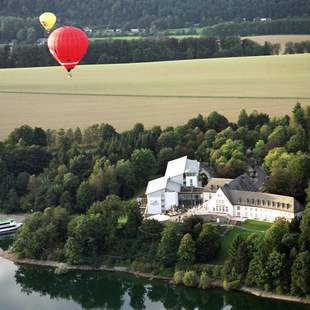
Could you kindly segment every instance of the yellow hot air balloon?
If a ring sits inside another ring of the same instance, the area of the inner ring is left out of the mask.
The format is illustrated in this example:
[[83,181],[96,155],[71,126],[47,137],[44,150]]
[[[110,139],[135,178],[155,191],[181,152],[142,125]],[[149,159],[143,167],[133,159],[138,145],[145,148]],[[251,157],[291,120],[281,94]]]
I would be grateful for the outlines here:
[[40,22],[41,24],[45,29],[48,32],[52,29],[55,24],[57,19],[55,15],[56,14],[54,14],[50,12],[44,12],[40,17]]

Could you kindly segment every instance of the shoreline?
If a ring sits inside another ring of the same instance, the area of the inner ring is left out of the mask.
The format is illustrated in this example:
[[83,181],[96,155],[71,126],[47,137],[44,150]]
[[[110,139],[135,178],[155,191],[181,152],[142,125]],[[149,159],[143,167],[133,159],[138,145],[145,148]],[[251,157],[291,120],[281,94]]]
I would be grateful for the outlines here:
[[12,253],[8,251],[3,251],[0,247],[0,257],[1,257],[14,263],[20,265],[27,265],[47,267],[58,268],[64,268],[70,271],[95,271],[114,272],[118,272],[125,273],[139,277],[145,278],[151,280],[159,280],[167,282],[171,282],[173,279],[172,277],[168,277],[155,275],[149,273],[145,273],[129,270],[127,267],[117,266],[112,267],[102,266],[97,267],[85,265],[79,265],[73,266],[65,263],[54,261],[45,261],[33,259],[19,259]]
[[[158,280],[166,282],[173,283],[173,278],[171,277],[160,276],[147,273],[138,272],[130,270],[126,267],[119,266],[111,267],[103,266],[95,267],[91,266],[83,265],[72,266],[65,263],[61,263],[56,261],[44,261],[32,259],[19,259],[12,253],[8,251],[3,251],[0,247],[0,257],[8,260],[16,264],[23,265],[27,265],[47,267],[58,268],[64,268],[70,271],[96,271],[113,272],[117,272],[129,274],[138,277],[144,278],[150,280]],[[278,300],[290,302],[295,302],[305,304],[310,304],[310,298],[299,297],[295,296],[287,295],[276,294],[271,292],[267,292],[260,289],[243,286],[237,289],[232,289],[232,291],[236,291],[244,293],[253,295],[261,298]],[[223,281],[217,280],[211,282],[211,288],[219,288],[224,289],[223,285]]]

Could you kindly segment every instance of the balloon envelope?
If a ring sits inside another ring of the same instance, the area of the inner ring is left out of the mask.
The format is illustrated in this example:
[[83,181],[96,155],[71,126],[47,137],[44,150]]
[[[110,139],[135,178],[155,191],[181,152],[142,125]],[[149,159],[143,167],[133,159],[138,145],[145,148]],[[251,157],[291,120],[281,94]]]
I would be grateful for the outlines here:
[[69,26],[66,26],[59,28],[52,32],[48,39],[48,46],[50,52],[56,60],[70,72],[82,59],[85,55],[87,51],[89,43],[87,35],[83,31],[78,28]]
[[56,22],[57,18],[56,18],[55,14],[54,14],[50,12],[46,12],[42,14],[39,19],[41,24],[46,30],[46,31],[50,31],[54,26]]

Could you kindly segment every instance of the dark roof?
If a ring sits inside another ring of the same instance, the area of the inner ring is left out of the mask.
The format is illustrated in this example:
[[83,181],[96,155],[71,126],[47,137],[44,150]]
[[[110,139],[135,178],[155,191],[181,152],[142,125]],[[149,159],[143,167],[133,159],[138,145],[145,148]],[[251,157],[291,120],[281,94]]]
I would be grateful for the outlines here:
[[232,190],[246,191],[255,192],[257,190],[252,180],[247,174],[243,174],[232,181],[228,184],[229,188]]
[[229,185],[230,184],[226,184],[222,187],[221,188],[221,189],[230,202],[233,204],[233,200],[231,195],[231,191]]
[[204,191],[207,192],[211,192],[215,193],[218,189],[226,184],[232,183],[233,179],[215,178],[211,178],[208,183],[204,188]]

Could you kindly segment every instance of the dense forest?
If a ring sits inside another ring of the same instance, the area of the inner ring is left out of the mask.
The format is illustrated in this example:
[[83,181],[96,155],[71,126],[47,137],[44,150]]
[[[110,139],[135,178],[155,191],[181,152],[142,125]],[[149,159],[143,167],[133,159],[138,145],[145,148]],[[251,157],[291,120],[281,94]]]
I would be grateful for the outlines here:
[[60,23],[76,24],[82,26],[107,26],[117,28],[134,28],[139,27],[146,28],[155,27],[163,29],[172,28],[177,28],[199,24],[204,25],[226,21],[242,19],[252,20],[257,17],[269,18],[276,19],[295,16],[310,16],[310,5],[308,0],[288,0],[280,2],[276,0],[250,0],[246,1],[238,0],[142,0],[101,0],[77,1],[62,0],[49,1],[43,0],[0,0],[0,16],[13,16],[26,18],[39,16],[44,11],[52,11],[56,13],[60,19]]
[[[100,40],[91,43],[87,54],[82,63],[87,64],[124,63],[155,61],[189,59],[224,57],[271,55],[279,53],[280,45],[273,45],[267,42],[263,45],[247,39],[242,40],[238,37],[230,37],[219,39],[214,36],[209,38],[191,38],[179,40],[174,38],[168,39],[120,40]],[[0,47],[0,68],[17,67],[30,67],[56,65],[57,63],[49,53],[47,46],[27,45],[22,45],[6,46]]]
[[[310,34],[310,17],[296,17],[294,18],[288,18],[277,20],[255,21],[237,21],[223,22],[213,25],[207,26],[198,31],[196,27],[165,30],[154,28],[139,30],[139,36],[146,38],[153,38],[172,35],[176,34],[183,35],[195,35],[200,34],[205,37],[249,36],[254,35],[290,34]],[[47,36],[39,23],[37,18],[27,18],[26,20],[20,17],[5,16],[0,16],[0,43],[3,44],[37,43],[37,41]],[[128,34],[133,34],[125,29],[121,29],[119,33],[106,31],[103,29],[87,33],[88,35],[95,38],[105,36],[122,36]]]
[[289,34],[310,34],[310,18],[302,18],[291,18],[275,20],[259,21],[244,21],[240,22],[232,21],[218,24],[210,26],[204,28],[202,34],[205,36],[218,36],[222,37],[229,36],[241,36],[264,35]]
[[308,0],[287,0],[280,3],[276,0],[268,1],[250,0],[246,1],[234,0],[197,0],[193,1],[187,0],[147,0],[139,1],[133,0],[75,1],[73,6],[71,1],[60,1],[30,0],[26,1],[16,0],[0,0],[0,43],[22,42],[33,43],[38,39],[45,36],[44,32],[39,23],[38,16],[43,12],[47,10],[57,13],[59,26],[66,24],[82,27],[89,27],[93,30],[92,34],[96,36],[101,31],[108,29],[117,29],[123,34],[132,29],[138,29],[145,36],[153,36],[172,28],[180,28],[195,29],[190,27],[205,27],[203,34],[209,36],[253,35],[268,34],[309,34],[310,5]]
[[213,167],[219,177],[235,177],[243,173],[254,162],[262,163],[269,176],[266,186],[266,191],[294,196],[301,202],[305,202],[307,185],[310,178],[310,107],[303,108],[297,103],[292,117],[270,118],[267,114],[254,112],[250,114],[243,110],[240,114],[238,124],[231,123],[223,116],[215,112],[204,118],[200,115],[182,126],[163,129],[157,126],[146,130],[142,124],[136,124],[132,130],[119,133],[109,124],[96,124],[82,131],[78,128],[74,129],[46,130],[39,128],[32,128],[26,125],[16,129],[9,135],[7,140],[0,143],[0,210],[8,212],[25,211],[42,211],[47,207],[55,207],[59,205],[74,213],[87,211],[93,202],[104,200],[108,195],[115,194],[126,200],[142,192],[150,178],[162,175],[169,160],[185,155],[207,163]]
[[[132,130],[120,133],[108,124],[94,125],[82,131],[78,128],[65,130],[46,130],[24,126],[13,131],[6,141],[0,143],[0,210],[7,212],[27,211],[32,213],[16,236],[14,250],[21,257],[66,261],[72,264],[122,264],[139,271],[173,275],[176,283],[183,283],[188,286],[207,288],[213,279],[223,279],[226,287],[237,287],[244,284],[282,293],[289,293],[302,296],[310,293],[310,108],[296,104],[291,117],[271,118],[264,113],[241,111],[238,122],[230,123],[224,116],[214,112],[206,117],[200,115],[181,126],[162,129],[158,126],[146,130],[142,124],[136,124]],[[264,234],[253,234],[246,238],[237,237],[232,243],[231,249],[224,265],[210,265],[218,253],[221,245],[222,228],[209,224],[204,224],[199,217],[189,218],[182,223],[171,223],[164,226],[153,220],[143,220],[136,200],[132,198],[143,193],[148,180],[162,174],[168,161],[183,155],[208,163],[219,177],[234,177],[244,173],[249,165],[261,164],[269,176],[265,186],[265,191],[295,196],[299,201],[308,205],[302,219],[290,223],[280,219]]]

